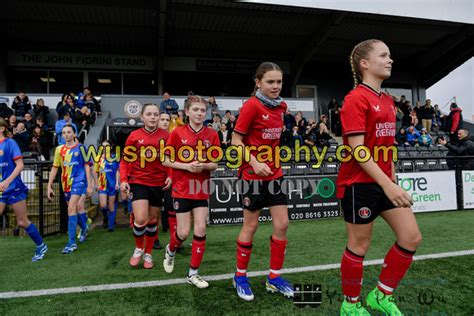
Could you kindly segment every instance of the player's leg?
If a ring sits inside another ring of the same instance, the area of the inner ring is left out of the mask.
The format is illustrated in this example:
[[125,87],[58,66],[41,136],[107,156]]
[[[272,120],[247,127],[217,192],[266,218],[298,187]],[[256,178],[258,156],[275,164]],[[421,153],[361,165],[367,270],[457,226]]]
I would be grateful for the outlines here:
[[154,243],[158,236],[157,215],[158,217],[159,207],[149,205],[148,220],[145,233],[145,243],[144,266],[145,269],[149,269],[153,268],[153,263],[152,254]]
[[[132,204],[134,217],[133,228],[133,233],[135,241],[135,249],[133,254],[130,260],[130,265],[134,267],[138,266],[142,257],[144,253],[145,243],[145,237],[146,229],[148,221],[148,214],[149,204],[148,200],[142,199],[133,200]],[[136,194],[134,191],[134,197]]]
[[177,249],[181,246],[184,241],[188,236],[190,231],[191,213],[190,200],[182,199],[173,199],[173,207],[176,213],[177,227],[176,232],[170,237],[170,241],[165,250],[165,258],[163,264],[164,269],[167,273],[171,273],[174,268],[174,262]]
[[85,209],[86,193],[86,187],[84,184],[84,186],[81,193],[82,193],[79,200],[77,205],[77,209],[78,223],[80,227],[80,232],[78,238],[81,243],[86,241],[87,235],[89,231],[89,225],[91,221],[88,217]]
[[187,277],[188,283],[194,284],[197,288],[206,288],[210,285],[198,275],[198,270],[202,261],[206,248],[206,223],[208,215],[208,206],[200,206],[193,209],[194,229],[194,233],[192,243],[192,252],[189,271]]
[[367,304],[374,309],[393,315],[399,315],[401,314],[396,305],[392,296],[393,292],[409,268],[413,260],[413,256],[422,239],[421,234],[414,215],[410,208],[394,208],[381,213],[381,215],[390,226],[396,235],[397,240],[385,257],[383,267],[379,277],[378,285],[367,297]]
[[107,212],[108,226],[108,231],[111,232],[114,230],[117,211],[117,201],[115,192],[107,196],[107,208],[108,214]]
[[267,291],[272,292],[278,292],[291,299],[294,296],[293,291],[293,285],[282,277],[280,271],[283,266],[286,251],[287,241],[286,233],[288,228],[289,221],[288,216],[288,210],[287,205],[276,205],[270,207],[270,213],[272,217],[273,231],[272,235],[270,237],[270,269],[266,284]]
[[99,204],[100,210],[103,216],[103,222],[102,226],[103,228],[107,228],[108,218],[108,209],[107,200],[108,198],[106,193],[104,192],[106,191],[100,191],[99,196]]
[[77,194],[69,194],[65,199],[69,199],[68,204],[68,235],[69,237],[67,245],[63,248],[62,253],[65,254],[69,254],[73,252],[77,249],[76,238],[76,230],[78,223],[77,207],[81,196]]
[[[18,226],[24,229],[36,245],[36,249],[32,261],[35,262],[43,259],[44,255],[48,249],[35,225],[31,222],[29,220],[27,216],[26,195],[16,198],[17,201],[11,201],[14,202],[11,206],[15,215]],[[2,203],[3,204],[2,209],[6,205]]]
[[260,210],[250,210],[243,208],[243,224],[237,240],[236,259],[236,272],[233,281],[233,285],[236,289],[238,296],[246,301],[250,301],[254,299],[254,295],[250,287],[250,284],[247,275],[247,270],[252,252],[253,244],[253,238],[258,228],[258,219],[260,214]]

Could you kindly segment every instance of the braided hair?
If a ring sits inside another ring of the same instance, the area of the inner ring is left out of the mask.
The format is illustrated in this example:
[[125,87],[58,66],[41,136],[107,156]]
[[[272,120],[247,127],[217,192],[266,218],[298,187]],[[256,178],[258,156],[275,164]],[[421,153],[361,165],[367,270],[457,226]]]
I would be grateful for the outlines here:
[[360,61],[367,58],[369,53],[373,48],[373,44],[383,41],[376,39],[370,39],[359,43],[354,47],[349,57],[349,60],[353,77],[354,84],[354,88],[363,80],[361,71],[360,66]]

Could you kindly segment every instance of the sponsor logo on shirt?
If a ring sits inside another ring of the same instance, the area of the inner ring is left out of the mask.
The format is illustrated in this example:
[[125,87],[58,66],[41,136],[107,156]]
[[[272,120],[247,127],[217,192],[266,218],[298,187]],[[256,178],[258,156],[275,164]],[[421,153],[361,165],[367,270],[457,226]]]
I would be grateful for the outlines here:
[[380,112],[381,111],[380,106],[381,105],[373,105],[374,111],[376,112]]
[[182,143],[185,144],[187,143],[187,139],[181,139]]
[[393,122],[383,122],[381,123],[376,123],[376,137],[382,137],[391,136],[395,136],[396,132],[396,124]]
[[271,139],[269,140],[279,139],[281,136],[282,128],[280,127],[278,128],[268,128],[262,129],[262,138],[265,139]]
[[144,140],[143,139],[140,139],[139,138],[138,143],[143,144],[144,142]]
[[268,120],[269,118],[269,114],[265,115],[262,114],[262,119],[264,120]]

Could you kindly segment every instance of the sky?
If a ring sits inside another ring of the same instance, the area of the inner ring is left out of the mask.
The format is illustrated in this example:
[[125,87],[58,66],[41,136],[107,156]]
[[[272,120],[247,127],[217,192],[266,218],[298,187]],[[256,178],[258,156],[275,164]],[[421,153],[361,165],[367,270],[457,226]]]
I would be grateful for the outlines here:
[[432,100],[432,104],[438,104],[444,112],[449,112],[449,104],[454,101],[454,97],[456,98],[456,102],[459,107],[463,109],[463,119],[474,123],[474,62],[474,56],[435,84],[426,90],[426,97]]

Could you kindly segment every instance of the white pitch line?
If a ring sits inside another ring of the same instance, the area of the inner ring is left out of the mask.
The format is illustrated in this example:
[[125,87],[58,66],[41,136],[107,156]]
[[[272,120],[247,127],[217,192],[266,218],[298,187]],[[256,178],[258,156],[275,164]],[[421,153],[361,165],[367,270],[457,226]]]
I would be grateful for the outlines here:
[[[108,284],[89,286],[85,286],[62,288],[25,291],[7,292],[0,292],[0,299],[4,299],[41,296],[61,294],[80,293],[100,291],[120,290],[121,289],[139,288],[156,287],[188,283],[184,277],[183,278],[175,279],[137,282],[129,283]],[[281,269],[282,273],[287,274],[337,269],[340,268],[340,263],[330,264]],[[433,259],[445,258],[463,256],[474,255],[474,249],[468,250],[414,256],[414,261]],[[233,279],[234,273],[224,274],[203,277],[209,281],[215,281]],[[364,261],[364,266],[379,265],[383,263],[383,259],[372,260]],[[249,277],[263,276],[268,274],[268,270],[263,271],[248,272]]]

